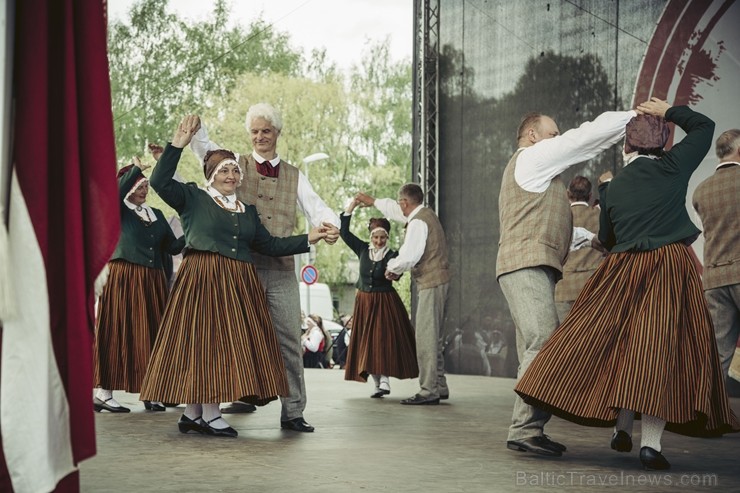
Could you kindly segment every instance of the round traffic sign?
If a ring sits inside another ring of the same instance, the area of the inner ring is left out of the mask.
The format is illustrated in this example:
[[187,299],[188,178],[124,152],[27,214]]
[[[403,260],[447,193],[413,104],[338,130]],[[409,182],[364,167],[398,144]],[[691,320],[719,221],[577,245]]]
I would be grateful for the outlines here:
[[308,264],[301,269],[301,278],[304,283],[308,285],[315,284],[318,280],[318,271],[316,267],[312,265]]

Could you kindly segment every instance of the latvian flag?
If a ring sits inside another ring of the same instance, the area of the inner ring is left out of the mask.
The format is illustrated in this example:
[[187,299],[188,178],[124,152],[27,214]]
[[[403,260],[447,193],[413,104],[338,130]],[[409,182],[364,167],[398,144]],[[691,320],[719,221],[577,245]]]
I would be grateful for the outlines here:
[[17,493],[79,490],[78,463],[96,453],[92,402],[92,357],[94,282],[115,248],[120,229],[115,176],[116,165],[106,45],[105,1],[101,0],[1,0],[3,61],[2,140],[0,206],[6,212],[0,224],[6,243],[0,246],[0,259],[5,253],[5,265],[0,267],[0,293],[12,296],[12,301],[0,302],[1,359],[0,364],[0,491]]

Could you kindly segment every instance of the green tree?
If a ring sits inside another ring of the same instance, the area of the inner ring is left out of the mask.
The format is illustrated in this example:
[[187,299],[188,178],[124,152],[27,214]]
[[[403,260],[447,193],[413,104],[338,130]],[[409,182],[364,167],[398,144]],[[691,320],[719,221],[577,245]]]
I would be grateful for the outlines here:
[[108,46],[113,111],[117,151],[120,160],[125,163],[133,154],[142,154],[146,141],[166,141],[182,115],[196,108],[212,105],[224,97],[244,72],[296,75],[301,71],[302,53],[290,48],[288,34],[277,32],[259,18],[245,29],[240,26],[229,27],[229,4],[223,0],[217,1],[211,14],[206,18],[190,23],[183,20],[176,14],[167,12],[168,0],[142,0],[132,6],[128,20],[110,23]]

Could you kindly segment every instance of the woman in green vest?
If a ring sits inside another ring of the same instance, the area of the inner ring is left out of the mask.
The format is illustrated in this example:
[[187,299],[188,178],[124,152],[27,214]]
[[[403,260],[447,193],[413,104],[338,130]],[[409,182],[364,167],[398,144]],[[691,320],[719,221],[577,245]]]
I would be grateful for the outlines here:
[[[641,113],[627,124],[625,150],[630,160],[614,179],[609,172],[600,178],[601,217],[598,239],[610,252],[583,288],[566,318],[543,346],[515,388],[527,403],[585,426],[615,427],[609,447],[618,452],[632,451],[632,427],[636,412],[641,415],[640,461],[646,470],[667,470],[671,465],[662,453],[661,439],[664,429],[688,436],[715,437],[724,433],[740,431],[740,425],[728,401],[712,325],[701,282],[688,247],[700,233],[686,211],[686,196],[689,180],[711,147],[715,122],[685,106],[673,106],[654,97],[636,108]],[[676,123],[687,135],[669,150],[664,150],[670,131],[666,121]]]
[[192,431],[218,437],[235,437],[239,434],[222,418],[218,403],[244,399],[256,405],[263,405],[289,392],[282,359],[273,357],[281,351],[253,262],[250,250],[272,256],[282,256],[308,252],[310,244],[326,237],[326,228],[313,228],[310,233],[284,238],[273,237],[262,224],[254,206],[244,204],[236,198],[236,190],[242,179],[242,172],[232,152],[225,150],[210,151],[204,158],[203,167],[206,183],[202,188],[193,183],[183,184],[173,178],[183,149],[200,126],[195,115],[184,118],[160,158],[151,178],[152,185],[162,199],[179,213],[186,239],[184,257],[167,304],[141,393],[142,398],[161,401],[186,403],[186,408],[177,425],[182,433]]
[[385,276],[388,261],[399,254],[387,246],[391,224],[386,218],[373,218],[369,220],[370,242],[362,241],[349,230],[353,210],[361,203],[354,198],[341,216],[340,236],[359,258],[359,276],[353,314],[353,331],[345,368],[345,379],[366,382],[368,375],[372,376],[376,386],[371,398],[380,398],[390,393],[389,377],[404,379],[418,377],[414,330],[403,302],[389,280]]
[[[94,349],[94,384],[97,388],[93,401],[95,411],[107,410],[114,413],[126,413],[131,410],[119,404],[112,396],[112,390],[124,390],[131,393],[139,393],[165,305],[168,291],[164,265],[165,258],[179,253],[184,245],[184,238],[176,239],[162,212],[145,204],[150,183],[143,174],[141,162],[135,157],[134,163],[121,169],[118,174],[118,183],[120,203],[121,233],[119,242],[108,266],[109,275],[98,304]],[[164,411],[163,403],[144,401],[147,410]]]

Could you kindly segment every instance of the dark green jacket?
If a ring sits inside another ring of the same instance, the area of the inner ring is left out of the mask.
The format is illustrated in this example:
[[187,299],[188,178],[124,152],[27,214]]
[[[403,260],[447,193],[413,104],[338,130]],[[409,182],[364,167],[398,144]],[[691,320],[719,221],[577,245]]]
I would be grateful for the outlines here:
[[195,250],[215,252],[230,258],[246,262],[252,262],[250,248],[260,253],[272,256],[282,256],[307,252],[309,248],[307,234],[283,238],[273,237],[261,223],[255,206],[247,205],[244,213],[231,212],[220,207],[207,192],[201,189],[194,183],[183,184],[173,179],[182,150],[168,143],[151,176],[150,183],[164,201],[179,213],[185,235],[186,248]]
[[654,250],[663,246],[680,241],[688,245],[694,241],[700,232],[690,219],[686,207],[686,197],[689,179],[711,148],[715,122],[685,106],[671,107],[666,113],[666,119],[675,123],[688,134],[677,144],[657,159],[640,156],[622,169],[613,180],[599,187],[601,209],[599,239],[611,252],[640,251]]
[[345,215],[343,212],[340,216],[341,225],[340,230],[340,236],[347,245],[359,258],[359,266],[360,274],[356,286],[360,291],[369,292],[386,292],[393,291],[392,281],[385,278],[385,274],[388,261],[398,256],[398,252],[389,249],[383,259],[378,262],[371,260],[369,254],[369,243],[361,240],[352,233],[349,228],[351,220],[351,215]]
[[161,211],[153,208],[157,220],[148,225],[132,210],[127,207],[123,201],[137,180],[142,174],[141,169],[135,166],[118,179],[121,225],[121,235],[111,260],[122,259],[132,263],[152,268],[163,269],[163,256],[179,254],[185,243],[183,238],[176,239],[166,219]]

